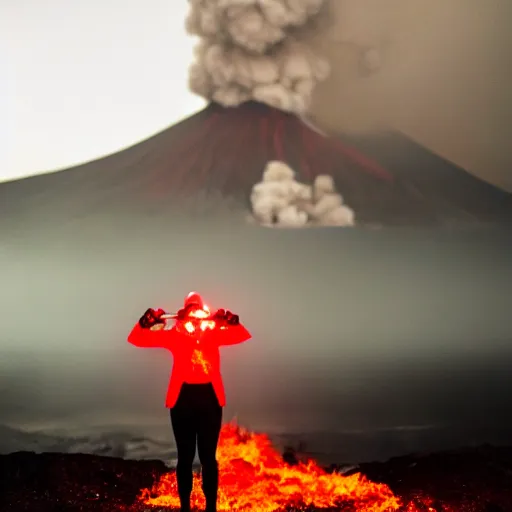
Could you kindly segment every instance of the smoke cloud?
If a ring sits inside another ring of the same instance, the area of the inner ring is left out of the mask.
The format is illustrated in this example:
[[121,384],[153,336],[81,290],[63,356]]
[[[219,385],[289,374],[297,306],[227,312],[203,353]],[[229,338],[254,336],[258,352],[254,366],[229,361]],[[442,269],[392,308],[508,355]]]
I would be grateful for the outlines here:
[[279,161],[272,161],[267,164],[263,173],[262,181],[253,186],[252,192],[250,197],[253,215],[251,219],[261,225],[268,227],[298,228],[316,226],[337,226],[346,227],[355,225],[355,215],[352,209],[343,204],[343,198],[336,190],[333,178],[328,175],[318,175],[312,186],[301,183],[295,180],[295,172],[286,163]]
[[[497,0],[482,2],[478,0],[331,0],[328,5],[331,22],[329,29],[320,34],[312,34],[306,43],[323,55],[331,65],[331,74],[316,90],[313,108],[318,116],[345,130],[362,130],[393,126],[405,128],[416,126],[443,129],[439,119],[455,118],[450,125],[462,118],[468,126],[476,125],[500,103],[509,106],[510,70],[507,56],[512,41],[501,18],[512,15],[512,7],[507,8]],[[466,128],[464,135],[468,135],[472,128]]]
[[326,60],[320,58],[304,40],[306,34],[316,28],[321,10],[327,4],[325,0],[190,0],[190,11],[185,25],[189,34],[200,37],[200,41],[195,50],[195,61],[190,68],[189,83],[190,89],[198,95],[226,106],[236,106],[251,99],[285,111],[303,114],[309,107],[312,94],[318,82],[326,79],[329,74],[329,66]]
[[330,27],[321,33],[311,34],[305,43],[328,60],[332,71],[327,79],[317,84],[310,107],[311,120],[329,133],[350,132],[361,133],[392,129],[398,130],[435,152],[480,177],[512,191],[512,152],[508,149],[512,133],[512,108],[510,55],[512,50],[512,33],[506,25],[512,16],[512,3],[497,0],[332,0],[328,4]]
[[190,89],[204,98],[226,105],[234,106],[251,99],[307,117],[326,132],[372,132],[392,129],[400,131],[435,152],[488,181],[512,191],[512,154],[509,150],[512,110],[510,53],[512,46],[512,34],[507,25],[512,13],[512,3],[497,0],[304,0],[190,0],[190,13],[187,23],[188,32],[200,38],[195,61],[190,70]]

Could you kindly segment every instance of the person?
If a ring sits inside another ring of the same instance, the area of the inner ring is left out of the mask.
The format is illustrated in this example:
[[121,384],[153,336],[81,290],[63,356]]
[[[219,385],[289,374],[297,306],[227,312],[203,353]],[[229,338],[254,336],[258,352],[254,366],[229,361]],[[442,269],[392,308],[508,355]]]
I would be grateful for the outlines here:
[[148,309],[133,328],[128,337],[128,342],[137,347],[156,347],[168,349],[173,354],[173,365],[165,403],[170,412],[172,427],[177,447],[177,466],[176,470],[178,491],[182,512],[189,512],[193,480],[193,460],[197,449],[202,471],[202,487],[206,502],[206,512],[216,512],[219,474],[216,453],[222,422],[222,412],[226,402],[225,392],[220,369],[220,356],[219,347],[238,344],[250,339],[252,334],[239,322],[239,316],[219,308],[212,316],[199,293],[191,292],[185,299],[183,306],[174,317],[175,322],[171,329],[165,329],[169,316],[161,309]]

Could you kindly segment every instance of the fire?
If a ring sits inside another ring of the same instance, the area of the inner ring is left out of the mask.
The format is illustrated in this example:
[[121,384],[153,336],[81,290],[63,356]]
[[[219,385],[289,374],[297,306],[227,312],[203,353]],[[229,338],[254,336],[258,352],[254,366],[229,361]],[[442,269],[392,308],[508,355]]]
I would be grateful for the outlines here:
[[[389,512],[398,510],[401,506],[400,500],[395,496],[387,485],[370,482],[362,473],[346,476],[337,473],[329,474],[312,461],[292,466],[285,463],[266,435],[250,432],[233,424],[225,424],[222,429],[217,454],[219,465],[220,481],[218,503],[218,512],[276,512],[290,506],[301,508],[312,506],[319,508],[337,507],[348,505],[354,510],[369,512]],[[164,475],[151,489],[144,489],[139,498],[147,505],[179,508],[175,472]],[[194,507],[203,508],[205,503],[201,488],[200,475],[195,474],[192,501]]]

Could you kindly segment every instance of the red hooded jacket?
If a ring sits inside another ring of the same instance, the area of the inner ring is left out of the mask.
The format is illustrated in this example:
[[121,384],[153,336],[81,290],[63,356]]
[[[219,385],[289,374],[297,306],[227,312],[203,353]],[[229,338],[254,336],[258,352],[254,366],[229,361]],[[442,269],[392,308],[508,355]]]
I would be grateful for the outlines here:
[[166,407],[171,408],[176,404],[183,382],[195,384],[212,383],[220,405],[224,406],[226,402],[225,393],[220,368],[220,359],[219,346],[239,344],[251,338],[251,334],[241,324],[233,326],[229,325],[220,327],[212,322],[207,322],[208,327],[190,332],[178,323],[169,330],[157,330],[143,329],[137,322],[128,337],[128,342],[137,347],[150,348],[166,348],[172,353],[174,361],[166,398]]

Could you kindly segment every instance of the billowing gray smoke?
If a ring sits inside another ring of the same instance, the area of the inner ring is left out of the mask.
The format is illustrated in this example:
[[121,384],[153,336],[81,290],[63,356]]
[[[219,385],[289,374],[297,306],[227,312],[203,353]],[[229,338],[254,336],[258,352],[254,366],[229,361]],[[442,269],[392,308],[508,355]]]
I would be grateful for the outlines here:
[[236,105],[248,99],[258,100],[281,109],[303,114],[306,109],[311,122],[328,132],[365,132],[391,128],[399,130],[460,166],[512,191],[512,152],[508,151],[511,132],[512,95],[510,95],[512,34],[507,25],[512,12],[512,3],[498,0],[190,0],[189,33],[200,37],[196,63],[191,67],[190,86],[194,93],[226,105]]
[[279,161],[270,161],[263,172],[262,181],[253,186],[251,195],[252,219],[261,225],[268,227],[298,228],[316,226],[353,226],[355,222],[355,216],[353,210],[345,204],[341,195],[337,192],[333,178],[328,175],[317,175],[312,186],[298,182],[295,178],[295,172],[286,163]]
[[205,98],[227,106],[236,106],[248,100],[254,100],[286,111],[302,114],[308,109],[316,84],[329,76],[329,64],[313,52],[304,37],[317,21],[320,13],[327,0],[190,0],[190,11],[186,24],[189,33],[200,38],[200,42],[196,49],[196,60],[190,68],[190,87],[192,91]]
[[329,5],[329,18],[333,23],[309,44],[329,61],[331,72],[328,79],[318,84],[310,108],[314,123],[326,131],[359,133],[380,130],[396,129],[476,175],[512,191],[512,153],[509,149],[512,132],[512,95],[510,91],[512,80],[511,54],[512,50],[512,32],[508,27],[512,14],[512,2],[499,0],[330,0]]

